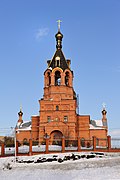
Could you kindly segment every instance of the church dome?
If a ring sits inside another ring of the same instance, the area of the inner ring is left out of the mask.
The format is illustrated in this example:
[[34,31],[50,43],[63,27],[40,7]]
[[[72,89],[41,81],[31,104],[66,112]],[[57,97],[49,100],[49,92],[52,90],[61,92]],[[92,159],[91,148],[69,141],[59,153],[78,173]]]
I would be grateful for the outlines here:
[[55,36],[56,40],[56,47],[57,49],[61,49],[62,47],[62,41],[63,35],[59,30],[58,32]]

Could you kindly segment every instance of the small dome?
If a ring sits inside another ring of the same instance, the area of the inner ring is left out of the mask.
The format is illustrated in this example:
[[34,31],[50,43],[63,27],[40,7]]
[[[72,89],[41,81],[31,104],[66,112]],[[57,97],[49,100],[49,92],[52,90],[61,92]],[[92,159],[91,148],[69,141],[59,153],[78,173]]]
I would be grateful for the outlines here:
[[58,32],[55,36],[57,41],[57,39],[62,39],[63,38],[63,34],[59,31]]
[[55,35],[56,39],[56,44],[57,42],[56,47],[57,49],[61,49],[62,47],[62,40],[63,36],[61,32],[59,30],[58,33]]
[[107,112],[104,108],[102,111],[103,116],[104,115],[108,114],[107,113]]
[[23,115],[23,113],[20,109],[20,112],[18,112],[18,115],[21,116]]

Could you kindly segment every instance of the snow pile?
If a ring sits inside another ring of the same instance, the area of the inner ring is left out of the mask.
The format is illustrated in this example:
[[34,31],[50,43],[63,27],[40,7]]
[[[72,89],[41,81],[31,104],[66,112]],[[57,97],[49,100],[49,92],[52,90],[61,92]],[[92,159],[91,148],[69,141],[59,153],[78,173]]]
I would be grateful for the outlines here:
[[51,155],[47,156],[46,155],[41,157],[42,156],[40,156],[36,158],[37,157],[32,157],[32,160],[31,157],[28,157],[28,159],[24,159],[24,157],[18,157],[16,160],[17,163],[28,163],[26,164],[35,163],[42,163],[49,162],[53,162],[58,161],[56,162],[62,163],[66,161],[72,161],[70,160],[75,161],[80,159],[84,159],[87,158],[85,159],[97,158],[95,157],[99,158],[97,157],[101,158],[106,155],[103,154],[105,153],[97,153],[81,154],[81,155],[77,153],[73,153],[71,154],[72,153],[68,154],[64,155],[66,154]]
[[51,180],[55,179],[56,180],[69,180],[90,179],[96,180],[105,179],[120,179],[120,154],[118,153],[80,153],[77,152],[73,153],[69,153],[49,154],[45,154],[33,156],[21,156],[17,157],[17,162],[15,163],[15,157],[0,158],[0,179],[5,180],[11,180],[15,179],[19,180],[23,179],[30,180],[39,180],[37,179],[43,180],[47,180],[47,179]]

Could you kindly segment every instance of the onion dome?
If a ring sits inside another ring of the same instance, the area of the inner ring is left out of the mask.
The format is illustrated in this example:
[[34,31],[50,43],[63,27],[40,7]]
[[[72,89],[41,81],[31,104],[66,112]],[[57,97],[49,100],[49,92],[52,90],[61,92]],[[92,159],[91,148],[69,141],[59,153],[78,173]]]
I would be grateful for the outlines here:
[[23,115],[22,108],[20,108],[20,112],[18,112],[18,115],[21,116]]
[[58,33],[55,35],[56,41],[56,47],[57,49],[61,49],[62,47],[62,41],[63,35],[58,29]]
[[108,114],[107,113],[107,112],[104,108],[102,111],[103,116],[104,115]]
[[56,40],[56,47],[57,49],[61,49],[62,47],[62,40],[63,36],[61,32],[60,31],[60,23],[63,21],[59,20],[57,21],[58,23],[58,32],[55,36]]

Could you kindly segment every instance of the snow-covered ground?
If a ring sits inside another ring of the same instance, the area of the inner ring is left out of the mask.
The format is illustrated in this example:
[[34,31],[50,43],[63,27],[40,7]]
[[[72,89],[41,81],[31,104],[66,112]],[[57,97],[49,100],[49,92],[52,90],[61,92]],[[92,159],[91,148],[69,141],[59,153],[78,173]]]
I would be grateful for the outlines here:
[[[104,153],[103,155],[86,153],[79,153],[77,152],[73,154],[75,155],[75,156],[71,153],[49,154],[45,155],[45,154],[41,155],[31,156],[22,156],[18,157],[18,161],[16,163],[14,162],[15,158],[13,157],[0,158],[0,180],[22,180],[20,179],[31,180],[70,180],[89,179],[100,180],[107,179],[111,180],[116,179],[120,179],[120,153]],[[75,160],[76,159],[72,158],[69,160],[62,162],[63,163],[58,162],[58,158],[62,160],[66,157],[73,157],[71,156],[76,157],[80,157]],[[50,162],[39,163],[38,160],[52,159],[56,158],[56,161]],[[90,159],[85,158],[89,155],[91,155],[96,156],[93,158],[88,158]],[[32,163],[27,163],[30,162]]]

